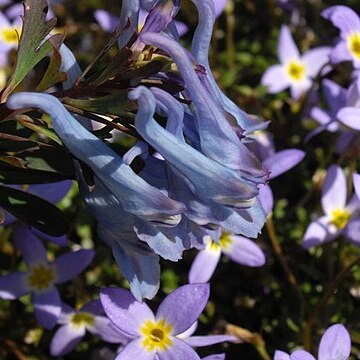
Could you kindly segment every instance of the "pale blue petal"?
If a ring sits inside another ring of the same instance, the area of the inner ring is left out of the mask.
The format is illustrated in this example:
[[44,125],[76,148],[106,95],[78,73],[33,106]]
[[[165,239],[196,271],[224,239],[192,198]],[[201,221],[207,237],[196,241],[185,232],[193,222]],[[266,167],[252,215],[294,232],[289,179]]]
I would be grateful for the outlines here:
[[0,276],[0,298],[7,300],[12,300],[20,297],[30,292],[31,290],[28,284],[28,273],[15,272],[5,275]]
[[81,340],[85,333],[85,327],[81,326],[74,327],[69,324],[60,327],[55,333],[50,344],[50,351],[52,356],[62,356],[68,353],[74,349],[78,344]]
[[336,324],[331,326],[326,330],[321,339],[319,346],[318,356],[318,360],[344,359],[344,360],[349,358],[351,350],[351,341],[350,336],[348,332],[345,327],[341,324]]
[[282,25],[282,26],[280,30],[278,42],[278,56],[281,63],[285,63],[291,60],[298,59],[300,58],[300,54],[298,49],[294,42],[293,38],[289,29],[286,25]]
[[216,268],[221,256],[221,250],[220,248],[216,250],[203,250],[198,253],[193,262],[189,271],[189,283],[204,283],[208,282],[211,278]]

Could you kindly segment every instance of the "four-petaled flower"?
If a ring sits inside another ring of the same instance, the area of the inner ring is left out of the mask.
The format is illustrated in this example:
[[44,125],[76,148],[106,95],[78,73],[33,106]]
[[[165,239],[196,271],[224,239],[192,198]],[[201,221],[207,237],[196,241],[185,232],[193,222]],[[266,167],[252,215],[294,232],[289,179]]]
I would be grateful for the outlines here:
[[345,175],[342,169],[337,165],[331,165],[327,171],[322,191],[322,197],[321,201],[323,210],[325,215],[312,222],[308,227],[305,233],[303,243],[304,247],[309,248],[309,247],[325,243],[333,240],[342,233],[351,241],[358,245],[359,242],[358,229],[360,203],[356,196],[352,197],[348,204],[346,204],[347,198],[347,184]]
[[14,299],[22,296],[28,293],[32,294],[35,315],[38,320],[45,328],[50,329],[56,324],[61,312],[61,301],[59,293],[55,286],[68,281],[72,279],[84,270],[90,263],[94,256],[94,251],[90,250],[81,250],[64,254],[58,257],[54,262],[50,263],[47,260],[47,253],[40,240],[30,231],[24,226],[18,226],[14,232],[14,238],[16,246],[20,251],[28,267],[28,272],[17,272],[2,276],[0,276],[0,298],[5,299]]
[[319,47],[308,51],[301,56],[297,47],[295,44],[288,27],[284,25],[281,28],[278,43],[278,56],[281,63],[270,67],[264,74],[261,81],[263,85],[268,86],[268,92],[272,93],[276,93],[290,87],[291,95],[293,99],[297,99],[303,95],[312,85],[312,81],[318,74],[321,69],[328,61],[328,55],[330,51],[330,47]]
[[[351,341],[350,336],[348,332],[344,326],[340,324],[334,324],[328,328],[325,332],[322,337],[319,345],[318,356],[318,360],[346,360],[349,358],[351,349]],[[291,353],[290,355],[282,351],[277,350],[274,355],[273,360],[315,360],[315,358],[308,352],[304,350],[297,350]]]
[[65,304],[62,304],[62,311],[57,323],[61,324],[61,326],[55,333],[52,339],[50,347],[51,354],[54,356],[62,356],[68,353],[76,347],[86,333],[86,330],[93,334],[98,336],[104,341],[112,343],[123,343],[127,339],[111,327],[111,322],[104,314],[103,309],[99,300],[94,300],[82,306],[78,311]]
[[190,284],[179,287],[164,299],[160,305],[155,315],[145,303],[140,303],[132,296],[130,292],[123,289],[109,288],[101,290],[100,297],[105,312],[117,328],[128,337],[129,342],[117,356],[116,360],[132,359],[153,360],[158,358],[165,359],[179,359],[196,360],[200,359],[191,346],[202,346],[224,341],[235,341],[233,337],[226,335],[214,338],[210,336],[210,341],[205,337],[192,337],[188,335],[193,332],[196,321],[206,305],[209,295],[209,284]]

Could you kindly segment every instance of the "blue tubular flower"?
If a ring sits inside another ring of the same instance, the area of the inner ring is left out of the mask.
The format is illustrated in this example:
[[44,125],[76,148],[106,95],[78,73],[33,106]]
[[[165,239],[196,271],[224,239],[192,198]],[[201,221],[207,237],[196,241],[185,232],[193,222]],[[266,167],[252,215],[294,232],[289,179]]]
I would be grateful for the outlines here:
[[160,191],[146,182],[140,177],[136,175],[128,165],[124,164],[121,158],[117,154],[94,135],[77,122],[66,110],[58,99],[48,94],[28,93],[16,93],[8,100],[7,104],[10,109],[20,109],[30,107],[37,107],[48,113],[52,117],[54,128],[64,143],[73,155],[84,162],[91,168],[102,183],[116,196],[124,210],[145,220],[168,225],[174,225],[178,224],[181,218],[180,213],[185,211],[184,205],[169,198]]
[[192,44],[192,52],[197,62],[206,68],[206,77],[210,85],[215,98],[219,99],[223,108],[235,118],[238,125],[244,130],[244,134],[252,132],[256,130],[267,128],[268,122],[259,122],[252,120],[250,120],[248,116],[220,90],[212,74],[209,63],[208,58],[209,49],[212,36],[214,22],[216,15],[216,8],[214,6],[214,0],[192,0],[197,7],[199,19],[198,21],[198,25],[194,34]]
[[79,77],[80,77],[82,73],[81,69],[76,60],[75,57],[69,48],[64,44],[62,44],[59,49],[59,50],[61,57],[61,62],[60,71],[65,72],[67,75],[67,79],[66,81],[62,83],[63,87],[65,90],[71,88]]
[[[207,194],[198,191],[194,192],[190,183],[175,167],[170,164],[170,171],[168,173],[169,187],[175,198],[181,198],[186,205],[187,210],[184,215],[189,219],[199,225],[209,226],[213,227],[215,225],[220,226],[230,232],[241,234],[250,237],[256,237],[261,230],[265,220],[265,215],[257,199],[253,201],[253,203],[250,209],[236,209],[218,204],[208,198]],[[185,141],[182,131],[183,127],[183,120],[184,108],[173,97],[162,90],[157,88],[151,88],[151,90],[156,97],[158,104],[161,104],[168,116],[166,128],[170,132],[175,135],[178,141],[188,146]]]
[[147,33],[140,36],[141,40],[145,43],[149,45],[155,46],[167,52],[176,64],[181,74],[184,81],[186,91],[189,95],[196,109],[197,126],[201,145],[201,150],[205,155],[227,167],[241,171],[241,175],[254,182],[259,183],[263,182],[267,174],[256,157],[247,148],[241,141],[236,133],[226,118],[224,110],[219,108],[214,100],[198,78],[191,61],[187,53],[183,47],[175,41],[165,36],[152,33]]
[[125,46],[133,35],[133,34],[137,32],[138,28],[138,21],[140,5],[140,0],[132,0],[130,1],[122,1],[122,7],[120,17],[120,21],[119,21],[122,31],[119,37],[118,41],[119,49]]
[[188,178],[194,187],[194,191],[207,197],[220,204],[241,208],[250,206],[253,198],[258,194],[256,186],[246,183],[235,171],[231,170],[208,158],[185,143],[179,142],[176,137],[156,123],[153,117],[155,110],[155,99],[151,92],[144,87],[140,86],[129,93],[129,99],[138,101],[139,107],[135,122],[137,130],[145,140],[164,156],[178,171]]

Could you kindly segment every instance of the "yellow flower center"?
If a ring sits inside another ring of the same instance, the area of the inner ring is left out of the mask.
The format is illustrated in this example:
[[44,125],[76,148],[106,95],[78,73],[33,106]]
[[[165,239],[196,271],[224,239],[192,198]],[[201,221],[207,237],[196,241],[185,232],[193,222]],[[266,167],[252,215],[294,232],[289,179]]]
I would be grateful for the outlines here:
[[354,32],[350,33],[347,40],[348,48],[353,57],[357,59],[358,60],[360,60],[360,33],[358,32]]
[[17,44],[19,40],[21,32],[21,28],[20,27],[16,27],[12,28],[10,27],[8,28],[3,28],[0,32],[2,39],[5,43],[13,45]]
[[230,234],[225,232],[223,232],[220,238],[218,243],[215,242],[211,240],[207,243],[206,248],[207,252],[208,251],[218,252],[221,249],[227,249],[231,244],[233,242]]
[[296,60],[293,60],[289,62],[286,69],[287,73],[291,80],[295,81],[299,81],[304,79],[305,75],[305,66],[300,61]]
[[29,286],[37,290],[42,290],[46,289],[52,284],[55,277],[54,271],[51,267],[44,265],[40,264],[38,265],[33,267],[28,278]]
[[143,325],[140,330],[140,331],[143,336],[142,346],[149,352],[156,350],[164,351],[173,343],[169,335],[172,331],[172,326],[165,321],[166,320],[161,320],[157,322],[154,322],[147,320]]
[[349,211],[346,209],[336,209],[331,212],[331,223],[336,226],[336,228],[340,230],[344,228],[347,224],[350,219],[351,215],[350,211]]
[[87,312],[80,312],[73,314],[70,321],[71,321],[71,324],[75,327],[86,326],[91,326],[93,325],[95,320],[93,315]]

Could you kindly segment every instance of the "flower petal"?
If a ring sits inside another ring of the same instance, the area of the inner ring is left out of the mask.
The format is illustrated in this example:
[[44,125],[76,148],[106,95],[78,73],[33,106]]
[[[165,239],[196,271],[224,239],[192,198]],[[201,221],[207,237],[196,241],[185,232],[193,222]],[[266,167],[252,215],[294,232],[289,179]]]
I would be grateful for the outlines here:
[[103,31],[107,32],[112,33],[115,29],[119,21],[119,18],[118,18],[112,14],[102,9],[99,9],[94,12],[94,16],[96,20]]
[[204,360],[225,360],[225,358],[226,354],[224,353],[220,353],[222,354],[215,354],[207,356],[201,359]]
[[42,93],[27,93],[15,93],[7,100],[7,107],[14,109],[32,107],[37,107],[48,113],[52,117],[54,129],[74,156],[82,160],[91,168],[102,183],[116,196],[124,210],[129,212],[146,220],[173,225],[177,224],[181,218],[179,214],[185,211],[184,205],[176,201],[169,198],[158,189],[150,185],[134,172],[131,168],[123,162],[120,156],[98,138],[85,128],[73,117],[69,113],[58,99],[51,95]]
[[358,14],[350,8],[346,6],[340,5],[335,5],[337,6],[332,6],[322,11],[321,15],[325,18],[333,23],[333,25],[340,29],[342,38],[344,38],[350,33],[356,31],[360,31],[360,20]]
[[323,244],[332,240],[338,235],[338,231],[334,227],[329,224],[327,216],[323,216],[318,219],[310,224],[306,230],[303,240],[303,247],[308,248],[318,245]]
[[349,358],[351,350],[351,341],[350,336],[348,332],[344,326],[340,324],[334,324],[327,329],[323,335],[320,342],[319,347],[318,356],[318,360],[344,359],[344,360]]
[[358,174],[354,173],[353,176],[353,181],[356,194],[360,200],[360,174]]
[[34,312],[37,319],[42,326],[49,330],[54,327],[61,313],[61,300],[58,291],[55,287],[51,287],[51,288],[45,291],[37,291],[32,293],[33,300]]
[[200,358],[196,352],[186,343],[183,341],[176,338],[172,338],[173,343],[171,347],[164,351],[158,351],[157,354],[159,360],[172,360],[177,359],[196,360],[200,360]]
[[52,356],[62,356],[68,353],[75,348],[85,334],[85,326],[72,326],[69,324],[60,327],[55,333],[51,341],[50,347],[50,351]]
[[274,200],[273,193],[270,186],[268,185],[259,185],[259,192],[258,199],[266,215],[267,215],[271,212],[273,208]]
[[91,262],[95,254],[94,250],[77,250],[79,251],[69,252],[57,257],[53,265],[56,272],[56,276],[55,283],[61,283],[66,282],[74,278],[82,272]]
[[290,60],[299,59],[300,55],[299,51],[294,41],[290,31],[288,27],[286,25],[282,25],[281,29],[280,30],[278,42],[278,56],[281,63],[285,63]]
[[302,55],[302,59],[306,66],[308,76],[315,78],[318,74],[321,69],[325,64],[329,62],[329,56],[331,49],[330,47],[318,47],[308,51]]
[[29,274],[25,273],[16,272],[5,275],[0,276],[0,298],[3,299],[10,300],[18,298],[30,292],[31,290],[27,282],[28,275]]
[[310,79],[309,78],[305,78],[301,81],[297,82],[292,82],[291,84],[290,91],[291,95],[294,100],[297,100],[307,92],[311,87],[312,83]]
[[115,359],[116,360],[132,360],[136,359],[147,360],[154,360],[156,359],[156,355],[154,351],[149,351],[142,345],[143,339],[140,338],[133,341],[132,341],[123,348],[120,352]]
[[360,232],[360,217],[358,216],[356,217],[351,219],[343,230],[343,232],[346,238],[353,243],[358,246],[360,246],[360,240],[359,236]]
[[301,162],[305,155],[303,151],[296,149],[285,149],[287,150],[278,151],[273,155],[264,160],[263,165],[265,167],[270,171],[269,179],[272,179],[282,174],[295,166],[300,162]]
[[311,354],[306,351],[302,350],[297,350],[290,354],[290,360],[316,360]]
[[327,103],[330,107],[332,116],[334,116],[340,109],[346,105],[347,99],[347,90],[339,85],[335,82],[329,79],[324,79],[322,82],[322,87]]
[[238,340],[235,336],[225,335],[209,335],[207,336],[192,336],[183,340],[184,341],[192,347],[200,347],[227,342],[237,342]]
[[322,197],[321,199],[322,207],[325,213],[330,216],[332,210],[337,209],[344,209],[346,204],[347,198],[347,184],[345,175],[343,171],[340,166],[336,165],[331,165],[327,171],[322,190]]
[[290,82],[285,73],[283,65],[277,64],[279,65],[273,65],[268,68],[263,75],[261,80],[261,84],[268,87],[267,90],[270,93],[277,93],[285,89],[290,86]]
[[205,283],[209,281],[213,274],[216,268],[221,256],[221,250],[219,246],[216,250],[210,249],[201,250],[196,256],[193,262],[189,271],[189,283]]
[[29,266],[38,262],[47,263],[47,255],[46,250],[43,245],[39,238],[35,236],[33,232],[26,226],[21,224],[17,224],[15,228],[13,238],[17,247],[21,253],[25,262]]
[[104,309],[107,315],[114,324],[123,332],[131,337],[136,337],[140,335],[140,328],[146,320],[154,321],[154,315],[148,306],[144,303],[138,302],[129,291],[123,289],[113,288],[108,288],[100,290],[100,298]]
[[337,64],[341,62],[350,61],[354,60],[354,59],[350,52],[346,41],[340,41],[334,48],[330,54],[329,57],[332,64]]
[[343,107],[337,114],[337,118],[344,124],[352,129],[356,130],[360,130],[360,109],[355,107]]
[[274,355],[274,359],[272,360],[290,360],[290,355],[282,351],[276,350]]
[[50,202],[55,204],[64,198],[71,188],[73,183],[71,180],[69,180],[58,182],[46,184],[35,184],[29,186],[28,192],[38,196]]
[[126,344],[130,339],[118,329],[114,327],[110,319],[104,316],[96,316],[94,320],[94,324],[88,328],[89,332],[98,336],[103,340],[107,342],[114,343],[121,343]]
[[175,290],[164,299],[160,305],[156,314],[156,319],[164,319],[173,326],[173,330],[172,334],[175,335],[179,334],[183,332],[193,325],[205,307],[209,296],[209,284],[189,284],[180,287]]
[[231,235],[231,244],[227,247],[223,248],[223,253],[227,255],[231,260],[239,264],[252,267],[264,266],[266,259],[264,254],[260,247],[253,241],[243,236]]

